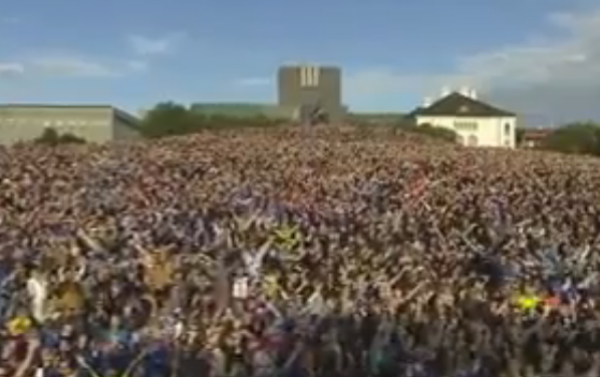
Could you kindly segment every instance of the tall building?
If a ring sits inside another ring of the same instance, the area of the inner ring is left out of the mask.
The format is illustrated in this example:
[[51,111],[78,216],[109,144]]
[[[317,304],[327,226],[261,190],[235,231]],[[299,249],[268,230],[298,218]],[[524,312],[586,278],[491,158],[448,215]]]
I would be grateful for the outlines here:
[[305,65],[307,66],[281,66],[278,73],[278,105],[282,108],[291,110],[299,120],[306,121],[313,116],[318,115],[327,118],[332,122],[340,121],[344,116],[345,111],[342,101],[342,84],[341,71],[340,67]]
[[32,104],[1,104],[0,109],[0,145],[7,145],[32,140],[41,136],[47,128],[55,129],[60,134],[68,133],[93,143],[102,143],[110,141],[138,139],[140,137],[139,120],[133,116],[112,106],[60,105]]

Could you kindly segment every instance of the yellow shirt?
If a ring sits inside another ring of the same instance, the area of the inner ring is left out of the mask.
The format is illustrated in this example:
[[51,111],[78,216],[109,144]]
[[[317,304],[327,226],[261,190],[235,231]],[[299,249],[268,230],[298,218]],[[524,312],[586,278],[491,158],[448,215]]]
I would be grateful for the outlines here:
[[300,239],[300,235],[298,231],[297,227],[287,227],[287,226],[276,230],[275,235],[276,241],[282,246],[288,249],[292,249],[294,247],[299,243]]
[[22,335],[27,332],[31,329],[32,324],[31,320],[27,317],[23,316],[19,316],[7,322],[7,327],[10,334],[14,336]]
[[535,295],[531,294],[525,294],[517,296],[516,300],[516,304],[523,310],[532,310],[536,308],[540,303],[541,302],[541,298]]
[[275,297],[279,291],[279,284],[277,283],[277,279],[274,275],[269,275],[264,278],[263,283],[263,288],[268,297]]

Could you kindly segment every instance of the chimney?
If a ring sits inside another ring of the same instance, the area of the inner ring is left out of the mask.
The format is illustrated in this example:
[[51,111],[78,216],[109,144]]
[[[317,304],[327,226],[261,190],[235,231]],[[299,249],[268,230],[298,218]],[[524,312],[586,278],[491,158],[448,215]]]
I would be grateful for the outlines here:
[[441,98],[447,97],[447,96],[451,94],[451,90],[448,86],[444,86],[441,91]]
[[430,97],[425,97],[423,101],[423,105],[422,106],[423,108],[427,108],[427,107],[431,106],[432,102],[432,98]]
[[470,94],[470,98],[476,100],[478,99],[478,95],[476,90],[475,89],[471,89]]
[[471,92],[468,86],[462,86],[460,90],[460,94],[469,98],[471,98]]

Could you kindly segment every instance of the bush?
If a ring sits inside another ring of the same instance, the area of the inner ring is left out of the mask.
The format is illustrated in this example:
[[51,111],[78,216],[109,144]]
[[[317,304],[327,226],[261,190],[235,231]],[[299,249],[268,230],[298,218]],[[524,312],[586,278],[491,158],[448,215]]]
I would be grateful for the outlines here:
[[85,144],[86,142],[85,140],[77,136],[70,133],[66,133],[59,136],[59,144]]
[[414,123],[410,122],[405,122],[399,127],[407,132],[419,134],[440,140],[453,143],[457,143],[457,134],[452,130],[445,128],[441,127],[437,127],[430,124],[424,124],[418,125]]
[[600,155],[600,126],[591,122],[573,123],[558,128],[548,135],[543,141],[540,147],[541,149],[565,153],[576,154]]
[[197,132],[208,129],[215,130],[225,129],[273,127],[281,124],[284,120],[270,118],[263,116],[244,117],[221,115],[208,115],[193,109],[189,109],[182,105],[171,102],[164,102],[157,105],[147,113],[142,122],[141,130],[143,135],[149,138],[157,138],[169,136],[183,135]]
[[516,131],[515,139],[516,137],[516,143],[517,145],[521,145],[523,143],[525,136],[526,130],[525,130],[522,128],[516,128],[515,133]]
[[42,134],[41,136],[36,139],[36,143],[50,145],[54,145],[58,144],[60,140],[60,136],[58,132],[53,128],[46,128]]
[[40,137],[34,140],[36,143],[41,144],[54,146],[58,145],[67,144],[84,144],[85,140],[72,134],[68,133],[63,134],[59,134],[58,131],[53,128],[46,128]]

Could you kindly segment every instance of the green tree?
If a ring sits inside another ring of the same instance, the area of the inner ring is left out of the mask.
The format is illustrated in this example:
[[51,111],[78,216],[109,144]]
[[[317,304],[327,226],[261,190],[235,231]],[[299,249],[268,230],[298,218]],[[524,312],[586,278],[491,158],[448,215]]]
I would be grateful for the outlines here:
[[151,110],[145,116],[141,123],[141,130],[143,135],[150,138],[187,134],[196,131],[199,126],[195,121],[199,120],[184,106],[171,102],[164,102],[158,104]]
[[198,107],[192,108],[186,108],[185,106],[171,102],[164,102],[158,104],[151,110],[146,115],[142,121],[142,132],[146,137],[153,138],[188,134],[201,131],[206,129],[215,130],[256,127],[271,127],[279,125],[283,122],[281,119],[276,119],[261,115],[255,116],[239,116],[223,114],[208,114],[198,110]]
[[42,134],[35,140],[36,143],[41,144],[53,146],[64,144],[81,144],[85,143],[85,140],[70,133],[60,134],[56,129],[52,128],[46,128]]
[[56,129],[52,128],[45,128],[44,132],[36,139],[35,140],[36,143],[48,145],[56,145],[58,144],[60,140],[60,136]]
[[84,144],[86,143],[85,139],[79,137],[73,134],[69,133],[64,133],[59,136],[59,144]]
[[515,134],[516,140],[516,144],[519,145],[522,143],[525,135],[525,129],[521,128],[516,128],[516,136]]
[[555,151],[565,153],[595,155],[600,155],[600,127],[596,124],[592,122],[581,122],[579,123],[571,123],[556,129],[545,138],[541,145],[541,149]]

